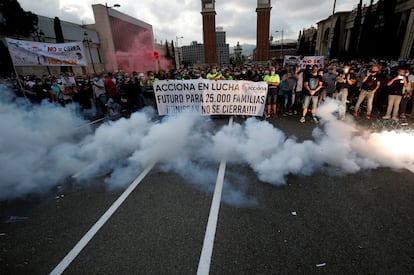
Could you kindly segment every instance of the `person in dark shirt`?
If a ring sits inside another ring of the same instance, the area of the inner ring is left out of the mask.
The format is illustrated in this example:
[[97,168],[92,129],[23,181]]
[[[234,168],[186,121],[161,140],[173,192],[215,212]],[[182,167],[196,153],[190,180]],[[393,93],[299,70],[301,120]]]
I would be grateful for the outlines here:
[[403,68],[399,68],[397,73],[395,77],[391,79],[387,82],[387,87],[389,88],[388,103],[387,110],[385,115],[382,119],[390,119],[391,117],[391,111],[392,113],[392,119],[396,121],[399,121],[399,115],[398,117],[399,107],[403,94],[403,92],[404,88],[408,86],[408,83],[405,70]]
[[299,122],[303,123],[306,122],[306,117],[308,110],[310,102],[312,101],[312,107],[311,112],[312,116],[312,120],[317,123],[319,121],[316,117],[316,109],[318,102],[319,93],[323,89],[323,85],[322,76],[318,74],[318,66],[313,64],[311,72],[306,74],[304,78],[304,91],[303,89],[304,95],[303,109],[302,116]]
[[366,119],[371,119],[371,115],[374,97],[376,93],[380,87],[381,83],[379,75],[381,69],[379,65],[372,65],[366,76],[362,80],[361,90],[353,113],[354,117],[357,117],[359,108],[364,99],[367,98],[367,106]]
[[346,105],[349,92],[350,89],[352,89],[352,86],[356,84],[357,80],[354,74],[349,71],[351,71],[351,67],[349,65],[345,65],[343,69],[340,73],[336,78],[335,86],[336,88],[337,93],[335,93],[334,98],[338,100],[341,100],[341,108],[339,111],[339,119],[343,120],[345,118],[346,108],[347,110],[347,105]]

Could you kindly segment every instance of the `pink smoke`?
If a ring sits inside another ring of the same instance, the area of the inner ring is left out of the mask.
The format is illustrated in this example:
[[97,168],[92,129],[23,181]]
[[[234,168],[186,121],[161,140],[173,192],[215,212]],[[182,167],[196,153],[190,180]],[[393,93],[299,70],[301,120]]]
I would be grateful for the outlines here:
[[[116,60],[119,70],[129,72],[135,71],[140,72],[145,72],[150,70],[155,71],[159,71],[160,69],[167,70],[172,69],[172,62],[154,50],[154,46],[152,36],[149,31],[142,31],[132,37],[129,33],[127,38],[124,42],[130,45],[123,44],[123,51],[119,50],[114,54],[109,53],[106,60]],[[107,64],[107,70],[113,70],[112,64]]]

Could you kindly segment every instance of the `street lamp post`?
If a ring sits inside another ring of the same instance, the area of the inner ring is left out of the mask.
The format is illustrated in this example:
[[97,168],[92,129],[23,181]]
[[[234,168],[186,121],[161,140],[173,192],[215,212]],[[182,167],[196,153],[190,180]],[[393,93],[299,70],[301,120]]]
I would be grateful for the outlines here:
[[[115,57],[115,48],[113,40],[113,34],[111,30],[110,32],[111,27],[109,26],[111,25],[110,21],[110,15],[109,15],[111,8],[118,8],[122,6],[119,4],[115,4],[111,6],[109,6],[105,1],[106,21],[105,19],[110,35],[110,40],[112,40],[105,49],[106,51],[105,53],[106,57],[105,59],[109,59],[112,68],[110,69],[113,71],[117,69],[118,69],[118,63]],[[108,65],[108,60],[105,63],[105,67],[109,66]]]
[[96,72],[93,59],[91,52],[91,46],[92,42],[91,38],[89,38],[88,34],[85,30],[84,35],[84,37],[83,42],[87,44],[86,45],[88,49],[91,61],[92,67],[95,74]]
[[277,30],[275,31],[276,33],[281,32],[281,55],[282,59],[284,59],[283,46],[283,41],[284,43],[283,38],[284,32],[283,28],[281,31]]
[[178,50],[178,63],[179,67],[181,67],[181,63],[180,48],[178,42],[179,39],[183,39],[185,37],[181,36],[181,37],[176,36],[176,43]]

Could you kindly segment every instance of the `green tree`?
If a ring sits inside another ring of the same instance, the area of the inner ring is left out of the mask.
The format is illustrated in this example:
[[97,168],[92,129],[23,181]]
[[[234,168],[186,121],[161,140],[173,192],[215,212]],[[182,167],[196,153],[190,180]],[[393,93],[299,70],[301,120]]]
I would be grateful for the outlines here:
[[29,11],[27,12],[23,10],[17,0],[0,0],[0,35],[5,36],[11,35],[16,36],[28,36],[35,31],[34,29],[38,22],[38,16]]
[[[17,0],[0,0],[0,37],[10,36],[13,37],[17,37],[22,36],[27,37],[31,35],[34,31],[35,27],[38,22],[38,16],[32,13],[24,11],[21,7]],[[5,75],[9,75],[14,72],[13,65],[7,48],[0,40],[0,74]]]

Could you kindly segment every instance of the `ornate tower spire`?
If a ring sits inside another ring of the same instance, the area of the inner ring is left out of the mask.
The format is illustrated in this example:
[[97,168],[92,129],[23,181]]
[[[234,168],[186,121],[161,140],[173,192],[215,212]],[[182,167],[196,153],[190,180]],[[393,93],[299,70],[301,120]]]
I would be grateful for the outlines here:
[[256,37],[257,35],[256,44],[256,61],[267,61],[269,57],[268,58],[269,48],[269,40],[270,34],[269,36],[270,18],[271,4],[271,0],[257,0],[257,6],[256,10],[257,16],[257,26]]
[[203,33],[204,55],[204,60],[205,64],[216,64],[217,55],[216,52],[216,39],[215,16],[216,14],[215,9],[215,0],[201,0],[202,8],[201,12],[203,19]]

